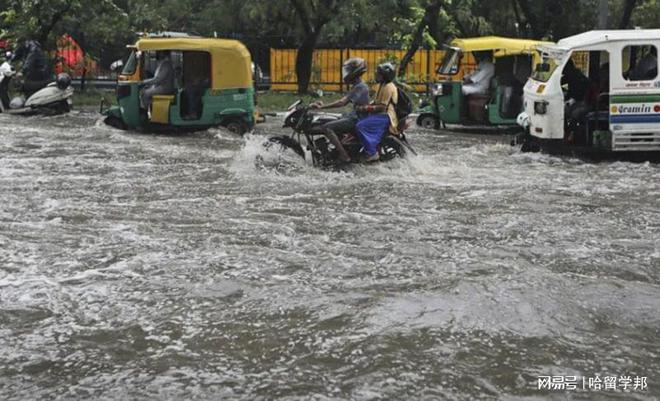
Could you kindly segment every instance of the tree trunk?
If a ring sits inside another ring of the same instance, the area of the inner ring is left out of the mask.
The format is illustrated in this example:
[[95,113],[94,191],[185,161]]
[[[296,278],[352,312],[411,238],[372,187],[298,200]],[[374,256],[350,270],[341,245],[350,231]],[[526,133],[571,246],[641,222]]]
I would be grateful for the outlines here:
[[438,3],[436,11],[430,13],[427,25],[428,27],[430,36],[436,41],[436,44],[442,44],[443,37],[439,28],[439,15],[441,7],[441,3]]
[[326,8],[322,10],[312,2],[305,3],[303,0],[290,0],[293,7],[300,18],[300,22],[305,34],[302,42],[298,49],[296,60],[296,72],[298,83],[298,94],[306,94],[309,86],[312,69],[313,53],[322,29],[331,19],[333,15],[338,11],[339,3],[335,0],[323,0],[322,4]]
[[[440,2],[435,2],[426,7],[425,13],[418,26],[413,37],[413,39],[409,48],[400,62],[398,73],[398,77],[404,77],[408,65],[414,56],[418,49],[423,43],[424,30],[435,22],[437,26],[438,15],[441,6]],[[434,29],[437,35],[437,29]]]
[[82,74],[80,78],[81,80],[81,92],[85,92],[86,80],[87,71],[86,68],[86,57],[87,53],[86,52],[87,44],[86,37],[84,32],[80,32],[77,42],[81,50],[82,54]]
[[637,1],[638,0],[626,0],[624,6],[624,11],[621,20],[620,19],[619,29],[627,29],[630,23],[632,13],[636,5]]
[[544,32],[541,32],[537,19],[532,10],[531,6],[527,0],[516,0],[519,6],[521,11],[530,27],[532,35],[532,37],[538,39],[542,37]]
[[597,28],[601,30],[605,30],[608,26],[609,12],[608,4],[608,0],[599,0],[598,11],[598,24]]
[[517,6],[516,0],[512,0],[512,7],[516,20],[515,25],[516,23],[516,36],[518,37],[522,37],[521,34],[521,29],[525,29],[524,28],[523,22],[518,9],[518,4]]
[[302,95],[308,92],[309,85],[312,72],[313,54],[320,32],[316,31],[305,37],[305,38],[299,47],[296,58],[296,72],[298,84],[298,93]]
[[71,3],[69,2],[63,9],[56,12],[52,15],[49,21],[45,22],[41,21],[41,26],[35,38],[41,43],[43,50],[51,50],[51,44],[48,39],[52,31],[55,27],[63,18],[66,14],[71,8]]

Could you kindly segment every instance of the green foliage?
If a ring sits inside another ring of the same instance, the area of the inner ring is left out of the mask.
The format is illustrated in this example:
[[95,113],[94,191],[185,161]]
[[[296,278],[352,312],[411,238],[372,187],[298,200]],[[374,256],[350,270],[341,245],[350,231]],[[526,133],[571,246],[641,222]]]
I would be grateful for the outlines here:
[[381,64],[383,63],[390,62],[396,65],[398,64],[400,60],[398,58],[395,54],[387,52],[383,58],[378,59],[377,64]]
[[645,28],[658,28],[660,21],[660,0],[638,0],[640,4],[632,15],[632,22],[631,26]]
[[[326,19],[317,42],[324,46],[369,46],[405,48],[411,45],[427,9],[436,0],[306,0],[300,2],[308,13],[309,21],[302,20],[289,0],[18,0],[0,0],[0,38],[38,38],[46,48],[53,48],[57,37],[68,32],[93,56],[99,57],[109,52],[116,58],[124,54],[124,46],[134,40],[137,32],[168,30],[192,32],[207,36],[236,37],[252,47],[298,47],[305,37],[310,24]],[[433,23],[423,27],[421,46],[435,49],[455,36],[475,36],[492,34],[556,39],[595,28],[598,0],[443,0]],[[654,28],[660,20],[660,0],[637,0],[629,26]],[[617,28],[624,13],[626,0],[609,0],[610,27]]]

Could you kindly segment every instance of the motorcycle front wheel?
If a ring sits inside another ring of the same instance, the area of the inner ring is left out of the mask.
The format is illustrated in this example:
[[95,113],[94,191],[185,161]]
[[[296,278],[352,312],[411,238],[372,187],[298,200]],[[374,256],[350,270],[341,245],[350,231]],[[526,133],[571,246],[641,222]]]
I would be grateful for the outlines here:
[[294,139],[288,136],[277,136],[273,137],[270,137],[266,143],[263,145],[268,148],[276,144],[280,146],[281,149],[291,149],[301,157],[305,160],[305,153],[300,143]]

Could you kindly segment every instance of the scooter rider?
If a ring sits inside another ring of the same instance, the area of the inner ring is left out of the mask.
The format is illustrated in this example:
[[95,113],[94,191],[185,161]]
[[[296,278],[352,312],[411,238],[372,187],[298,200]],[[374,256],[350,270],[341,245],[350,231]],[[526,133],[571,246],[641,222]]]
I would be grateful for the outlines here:
[[10,100],[8,94],[9,88],[10,78],[14,73],[9,63],[12,58],[12,53],[8,51],[4,54],[4,59],[0,66],[0,102],[2,102],[3,108],[9,108]]
[[354,132],[357,123],[359,119],[357,107],[369,104],[369,89],[366,83],[360,78],[367,70],[367,65],[364,59],[360,58],[351,58],[344,63],[342,67],[342,78],[345,83],[352,85],[351,90],[342,98],[334,102],[325,105],[320,101],[311,104],[310,107],[314,109],[326,109],[343,107],[352,102],[354,108],[353,112],[346,115],[341,119],[324,124],[321,128],[325,136],[335,147],[339,153],[340,159],[344,162],[350,162],[350,157],[337,137],[337,133],[341,133]]
[[27,97],[47,85],[49,81],[49,73],[45,55],[39,42],[35,40],[25,40],[18,47],[9,61],[14,62],[23,59],[25,59],[21,69],[24,81],[22,91]]

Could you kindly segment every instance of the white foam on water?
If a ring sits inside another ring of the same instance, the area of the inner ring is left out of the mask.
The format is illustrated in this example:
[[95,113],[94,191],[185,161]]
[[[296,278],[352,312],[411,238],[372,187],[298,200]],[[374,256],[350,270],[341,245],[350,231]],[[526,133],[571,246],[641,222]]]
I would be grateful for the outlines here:
[[146,135],[97,126],[97,118],[83,113],[64,118],[28,120],[0,117],[0,363],[10,369],[0,380],[13,398],[253,399],[276,392],[284,399],[424,399],[512,398],[523,395],[529,374],[548,374],[549,369],[623,374],[621,366],[657,367],[659,228],[657,222],[660,167],[648,164],[614,163],[593,164],[538,154],[523,154],[494,137],[413,131],[408,138],[420,155],[392,162],[352,166],[345,171],[317,170],[294,153],[263,148],[266,137],[283,133],[275,121],[242,138],[219,129],[184,136]]

